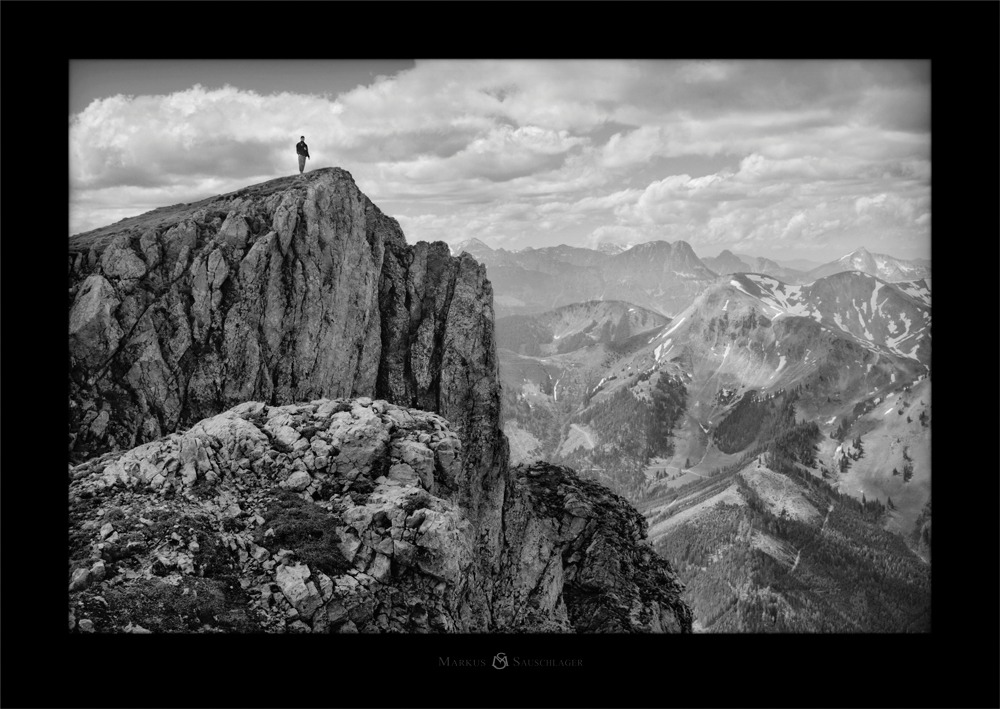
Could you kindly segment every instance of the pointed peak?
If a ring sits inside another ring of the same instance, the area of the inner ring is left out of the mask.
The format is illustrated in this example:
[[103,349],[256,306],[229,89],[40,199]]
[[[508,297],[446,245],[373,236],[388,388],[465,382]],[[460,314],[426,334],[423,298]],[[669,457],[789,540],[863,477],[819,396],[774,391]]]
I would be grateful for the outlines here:
[[613,255],[620,253],[626,250],[625,247],[615,243],[609,242],[602,242],[597,245],[596,250],[602,253]]
[[454,251],[468,250],[473,247],[492,251],[494,250],[485,243],[477,238],[474,237],[469,239],[455,243],[453,246]]

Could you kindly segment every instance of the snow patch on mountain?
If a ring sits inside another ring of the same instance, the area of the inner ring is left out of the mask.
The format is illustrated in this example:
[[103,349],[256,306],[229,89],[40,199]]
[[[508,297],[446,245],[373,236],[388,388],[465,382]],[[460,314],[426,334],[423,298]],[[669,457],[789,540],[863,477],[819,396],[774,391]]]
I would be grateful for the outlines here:
[[743,287],[741,283],[735,280],[731,280],[729,285],[731,285],[747,295],[752,295],[746,291]]
[[[929,306],[931,305],[931,294],[929,289],[922,287],[916,282],[902,282],[895,284],[901,291],[923,304]],[[925,279],[926,283],[930,279]]]
[[[905,313],[900,313],[900,317],[904,325],[904,330],[902,334],[894,338],[888,338],[886,341],[887,348],[898,355],[913,359],[919,359],[913,354],[919,342],[917,341],[908,345],[909,352],[904,352],[900,346],[903,342],[911,337],[910,331],[911,323]],[[913,333],[912,337],[916,337],[917,333]]]
[[877,296],[879,292],[882,287],[882,282],[876,281],[871,297],[870,303],[871,305],[871,312],[873,316],[877,311],[881,316],[881,306],[877,304]]
[[814,317],[817,321],[821,319],[814,306],[804,301],[801,286],[785,284],[773,278],[756,274],[748,274],[747,278],[751,279],[761,287],[761,293],[760,300],[766,304],[788,315],[807,317]]
[[665,333],[661,337],[669,335],[677,329],[677,328],[685,319],[686,316],[680,318],[674,326],[672,327]]
[[[661,360],[661,351],[664,357],[672,348],[671,343],[672,339],[667,339],[665,343],[660,344],[654,351],[654,355],[658,364]],[[664,348],[667,348],[665,353],[663,352]]]

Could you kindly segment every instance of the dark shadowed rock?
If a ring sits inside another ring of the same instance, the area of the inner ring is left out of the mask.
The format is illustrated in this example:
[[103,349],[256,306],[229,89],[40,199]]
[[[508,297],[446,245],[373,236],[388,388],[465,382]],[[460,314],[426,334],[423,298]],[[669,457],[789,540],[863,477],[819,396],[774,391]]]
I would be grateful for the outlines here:
[[599,484],[579,478],[570,468],[542,463],[512,469],[516,480],[504,504],[505,557],[494,606],[495,617],[499,625],[530,631],[546,631],[556,626],[581,632],[691,632],[693,618],[690,610],[680,597],[683,588],[667,561],[658,556],[646,541],[647,521],[624,499]]

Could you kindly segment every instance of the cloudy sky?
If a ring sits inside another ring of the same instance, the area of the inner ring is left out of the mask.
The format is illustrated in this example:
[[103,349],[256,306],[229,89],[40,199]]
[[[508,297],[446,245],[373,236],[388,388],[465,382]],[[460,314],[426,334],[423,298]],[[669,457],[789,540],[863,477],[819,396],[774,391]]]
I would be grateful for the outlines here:
[[338,165],[351,173],[362,191],[386,213],[399,219],[408,240],[457,242],[475,236],[495,248],[685,240],[703,257],[725,250],[778,259],[834,260],[860,246],[901,258],[930,258],[930,63],[926,61],[256,61],[87,61],[70,62],[70,234],[96,228],[164,205],[197,200],[298,171],[294,145],[304,133],[312,156],[306,169]]

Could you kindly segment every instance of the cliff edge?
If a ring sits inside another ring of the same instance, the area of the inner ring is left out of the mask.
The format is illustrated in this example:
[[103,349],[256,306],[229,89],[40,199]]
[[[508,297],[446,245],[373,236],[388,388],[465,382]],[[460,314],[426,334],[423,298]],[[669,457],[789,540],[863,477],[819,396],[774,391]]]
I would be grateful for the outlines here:
[[[203,590],[226,610],[229,625],[199,616],[198,629],[396,630],[493,631],[497,630],[690,631],[690,612],[676,596],[679,587],[668,565],[642,545],[642,519],[621,499],[565,469],[511,470],[500,418],[500,387],[493,329],[492,291],[483,268],[469,256],[451,257],[445,243],[407,245],[397,222],[381,212],[340,168],[329,168],[271,181],[201,202],[164,208],[69,239],[69,288],[71,512],[71,608],[95,615],[84,600],[97,589],[123,592],[120,615],[99,617],[96,630],[123,630],[138,587],[203,583],[217,574],[239,581],[240,594],[269,583],[267,613],[247,616],[246,598],[230,598],[221,586]],[[296,514],[313,535],[272,550],[264,541],[265,523]],[[370,576],[360,607],[329,587]],[[406,526],[419,509],[438,526]],[[181,629],[174,616],[153,623],[158,631]],[[336,560],[305,561],[319,547]],[[124,544],[106,541],[115,533],[135,536]],[[272,617],[272,602],[282,607],[281,624]]]

